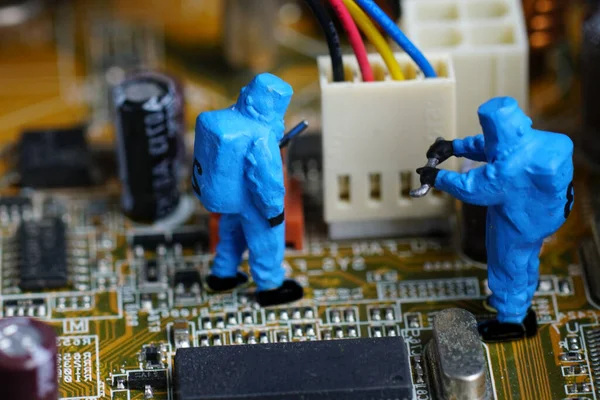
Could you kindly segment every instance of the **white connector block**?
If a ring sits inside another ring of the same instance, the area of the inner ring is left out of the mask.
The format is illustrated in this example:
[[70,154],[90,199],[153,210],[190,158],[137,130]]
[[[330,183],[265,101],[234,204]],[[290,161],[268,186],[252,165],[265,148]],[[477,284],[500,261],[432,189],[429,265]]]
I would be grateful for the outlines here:
[[406,34],[422,51],[443,51],[451,54],[456,76],[458,113],[458,136],[463,137],[482,133],[476,112],[479,106],[490,98],[500,96],[510,96],[515,98],[523,109],[528,109],[529,84],[528,73],[528,41],[524,16],[521,0],[403,0],[403,26]]
[[[330,235],[335,237],[352,236],[356,233],[366,231],[372,236],[393,234],[396,230],[392,221],[444,217],[452,210],[452,200],[439,192],[419,199],[410,198],[408,190],[420,186],[416,168],[426,163],[425,152],[438,136],[451,140],[456,137],[456,84],[450,56],[446,54],[426,54],[440,77],[425,79],[408,55],[397,53],[396,57],[406,77],[403,81],[391,81],[380,55],[368,55],[377,81],[373,82],[362,82],[356,60],[353,56],[344,56],[346,82],[332,82],[331,60],[325,56],[318,58],[322,102],[324,190],[324,219],[330,226]],[[452,168],[454,164],[450,161],[443,166]],[[334,229],[336,224],[344,229]]]

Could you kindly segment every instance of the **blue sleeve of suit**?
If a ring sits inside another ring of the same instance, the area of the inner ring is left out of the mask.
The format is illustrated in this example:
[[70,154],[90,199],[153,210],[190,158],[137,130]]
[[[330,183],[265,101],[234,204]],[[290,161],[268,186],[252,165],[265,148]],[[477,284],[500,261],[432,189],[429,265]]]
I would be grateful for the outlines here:
[[493,165],[488,164],[471,170],[465,173],[461,173],[445,170],[440,170],[436,178],[435,187],[450,194],[457,199],[470,204],[485,206],[495,205],[502,203],[505,195],[501,184],[499,184],[496,174],[496,170]]
[[467,137],[463,139],[457,139],[453,140],[454,155],[458,157],[464,157],[471,160],[476,161],[485,162],[487,161],[486,156],[484,152],[485,143],[484,136],[482,134],[475,136]]

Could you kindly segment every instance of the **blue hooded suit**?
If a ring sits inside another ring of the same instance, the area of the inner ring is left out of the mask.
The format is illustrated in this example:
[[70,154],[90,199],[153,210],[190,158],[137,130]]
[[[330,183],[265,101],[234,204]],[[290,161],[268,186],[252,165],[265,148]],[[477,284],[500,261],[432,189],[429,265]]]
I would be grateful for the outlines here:
[[293,91],[291,86],[276,76],[266,73],[256,76],[250,84],[242,89],[236,104],[230,108],[202,113],[197,117],[194,154],[195,158],[192,185],[197,197],[209,211],[222,214],[219,226],[219,240],[211,273],[220,278],[235,277],[244,251],[248,248],[251,273],[259,291],[270,290],[281,286],[284,279],[283,259],[285,247],[284,200],[285,189],[279,143],[284,133],[284,123],[283,118],[291,99]]
[[437,175],[435,187],[449,193],[464,202],[488,207],[487,217],[486,244],[488,256],[488,285],[492,292],[490,304],[498,310],[498,321],[510,323],[521,323],[526,315],[537,287],[539,275],[539,255],[544,239],[554,233],[565,221],[571,210],[573,199],[573,143],[566,135],[532,129],[532,122],[521,110],[514,99],[506,97],[492,99],[480,106],[478,112],[483,134],[453,141],[454,155],[488,163],[464,174],[442,170]]

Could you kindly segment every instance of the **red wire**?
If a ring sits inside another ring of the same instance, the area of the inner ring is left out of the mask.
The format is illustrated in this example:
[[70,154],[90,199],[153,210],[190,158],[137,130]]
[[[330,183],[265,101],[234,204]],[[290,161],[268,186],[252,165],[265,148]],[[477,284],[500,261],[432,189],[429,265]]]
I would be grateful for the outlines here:
[[342,0],[329,0],[329,2],[336,13],[345,31],[347,32],[349,41],[355,54],[360,68],[363,79],[363,81],[368,82],[374,81],[374,76],[367,55],[366,49],[360,33],[353,19],[344,4]]

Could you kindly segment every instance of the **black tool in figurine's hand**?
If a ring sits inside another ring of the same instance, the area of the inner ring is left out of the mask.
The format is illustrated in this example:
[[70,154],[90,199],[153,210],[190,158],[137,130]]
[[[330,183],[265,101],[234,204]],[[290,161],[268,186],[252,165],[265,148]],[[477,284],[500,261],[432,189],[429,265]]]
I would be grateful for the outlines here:
[[422,185],[427,185],[432,187],[435,186],[436,179],[438,174],[440,170],[434,167],[427,166],[416,169],[416,171],[420,176],[420,181]]
[[437,159],[439,164],[445,161],[449,158],[454,155],[453,141],[443,140],[442,138],[438,138],[435,143],[431,145],[427,152],[426,157],[429,159]]
[[[418,188],[410,191],[410,196],[416,198],[424,197],[432,189],[433,185],[425,183]],[[435,158],[429,158],[425,166],[425,167],[429,167],[434,168],[440,163],[440,159],[433,157]],[[436,139],[436,143],[445,142],[445,140],[441,137]],[[436,144],[429,148],[428,155],[431,150]]]
[[291,141],[294,138],[300,134],[308,128],[308,124],[307,120],[303,120],[295,126],[283,136],[279,143],[279,147],[282,148],[286,147]]

